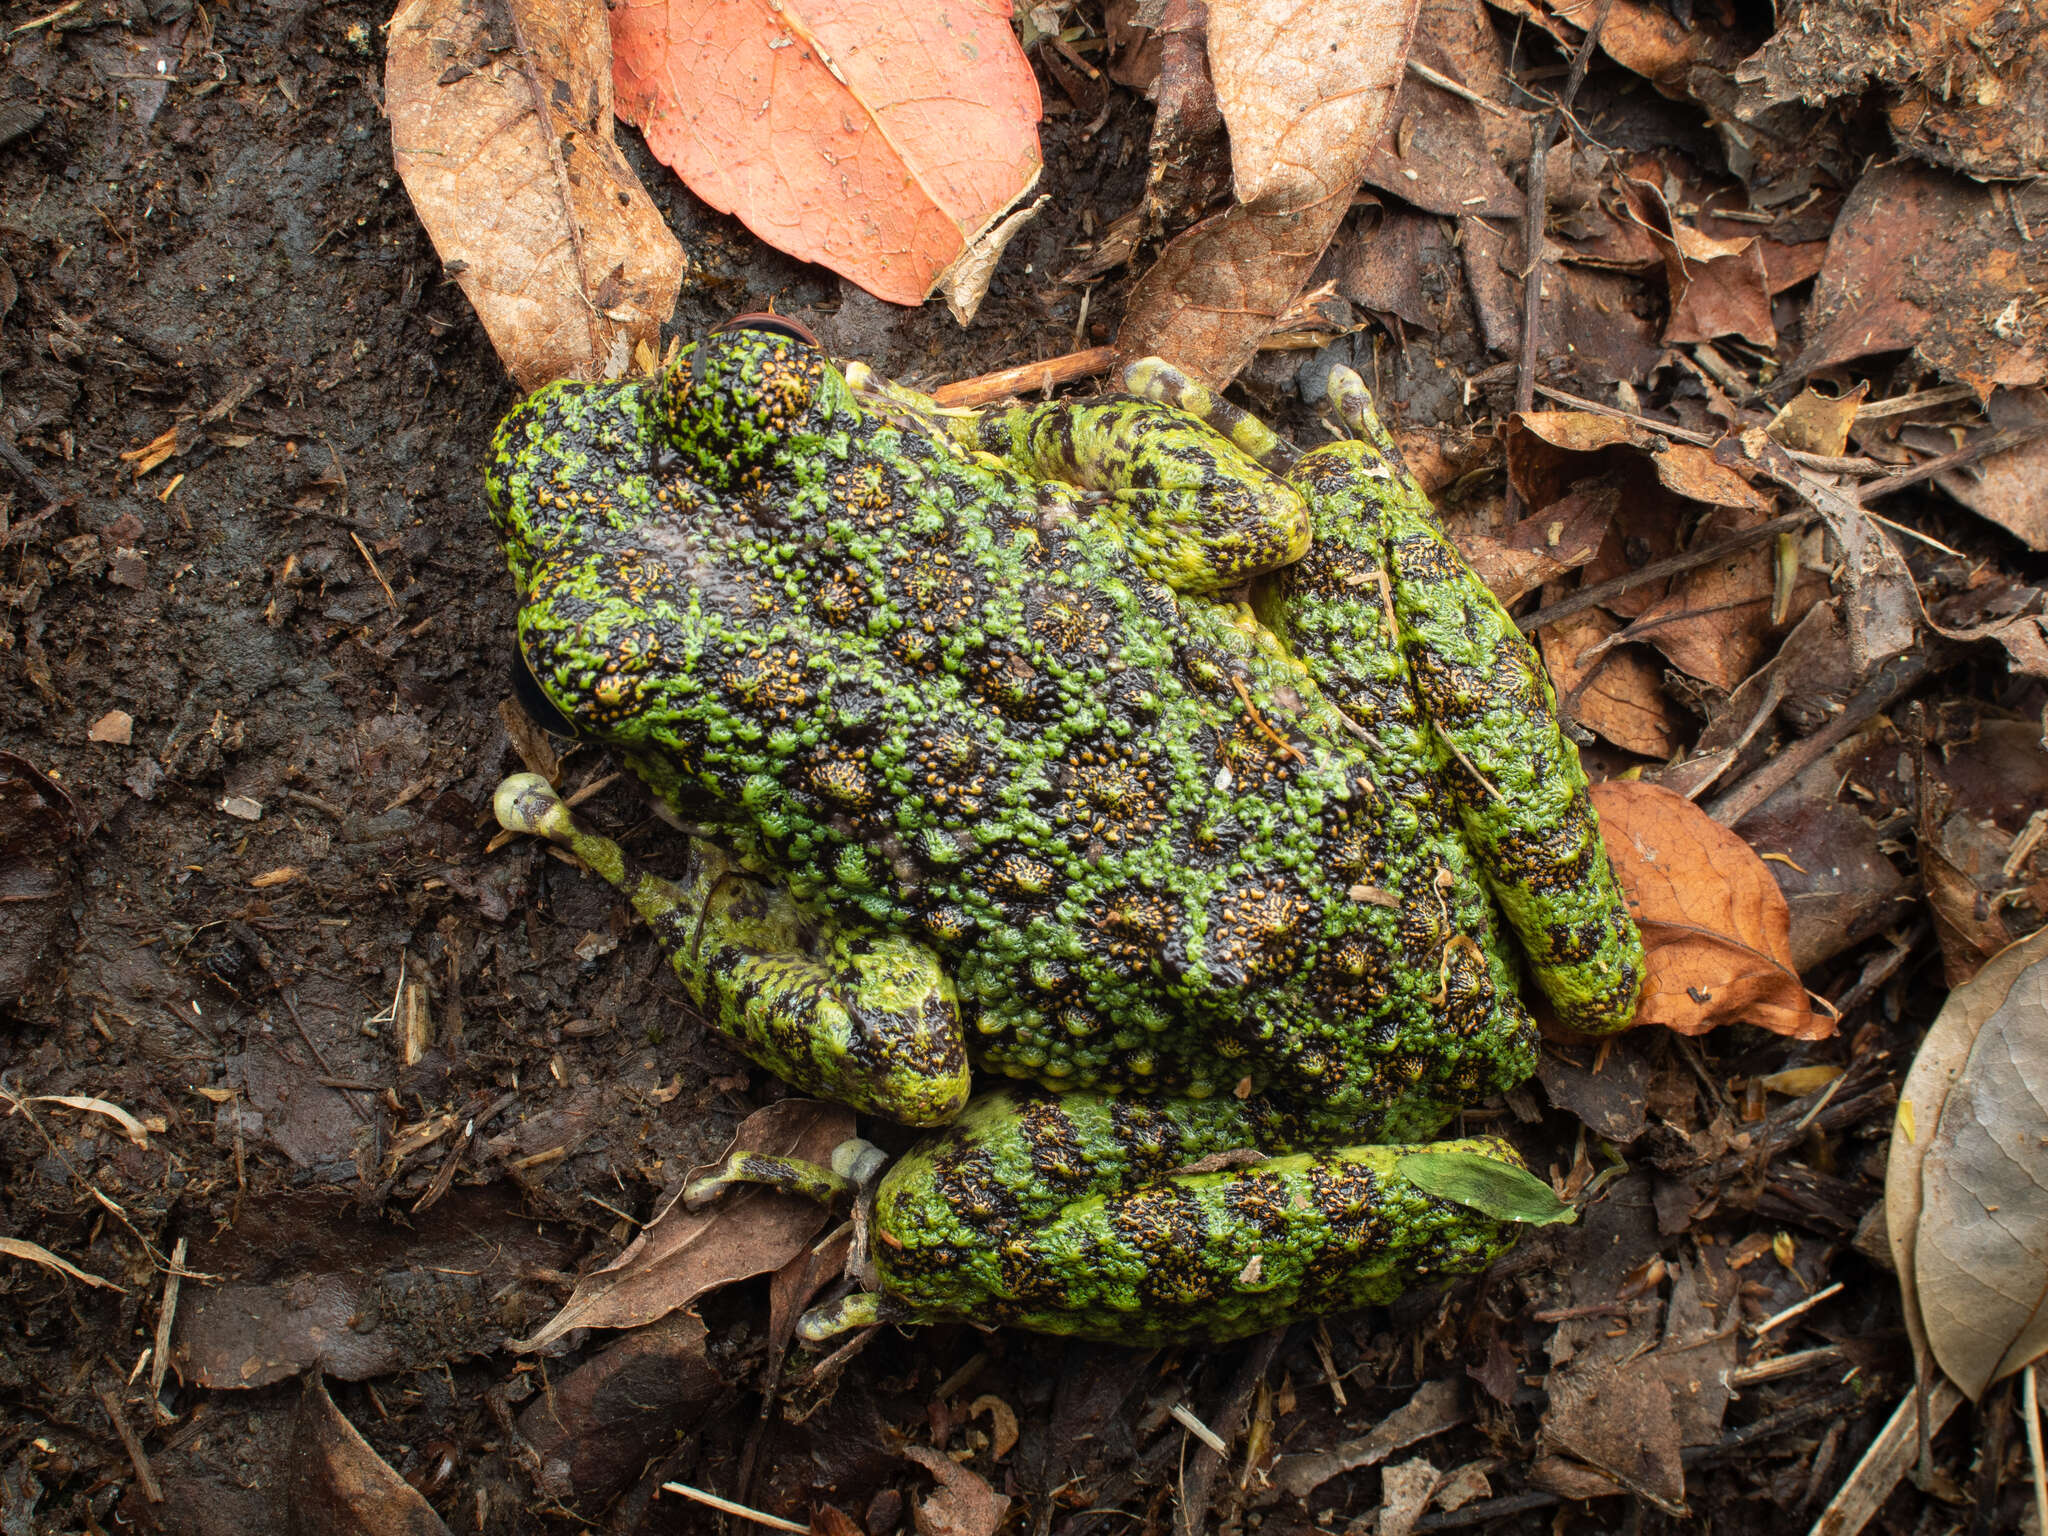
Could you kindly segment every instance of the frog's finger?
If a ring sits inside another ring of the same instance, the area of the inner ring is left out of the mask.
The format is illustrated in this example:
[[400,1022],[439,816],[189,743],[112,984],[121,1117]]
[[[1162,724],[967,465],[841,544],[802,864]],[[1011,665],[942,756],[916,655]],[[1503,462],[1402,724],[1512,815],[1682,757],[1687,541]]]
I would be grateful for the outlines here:
[[1438,525],[1426,496],[1405,471],[1355,372],[1337,368],[1330,380],[1331,401],[1357,440],[1321,448],[1304,458],[1297,481],[1332,488],[1319,504],[1378,524],[1370,539],[1383,566],[1384,593],[1423,712],[1443,750],[1442,775],[1450,783],[1473,856],[1528,956],[1536,981],[1566,1025],[1591,1032],[1615,1031],[1632,1022],[1644,973],[1643,945],[1606,855],[1576,748],[1563,733],[1548,675],[1526,639]]
[[1123,373],[1123,386],[1131,395],[1175,408],[1196,417],[1230,441],[1248,457],[1276,474],[1285,474],[1299,457],[1299,451],[1256,417],[1233,404],[1163,359],[1152,355],[1129,364]]
[[757,1185],[827,1205],[855,1196],[863,1183],[878,1173],[887,1156],[865,1141],[855,1137],[835,1147],[830,1166],[797,1158],[768,1154],[748,1149],[735,1150],[709,1172],[690,1181],[681,1193],[686,1208],[696,1209],[714,1200],[723,1190],[736,1185]]
[[692,837],[684,877],[673,883],[636,868],[618,844],[579,825],[540,775],[519,774],[501,783],[493,807],[505,829],[542,836],[568,849],[625,894],[656,934],[695,1004],[750,1057],[799,1088],[908,1125],[943,1125],[963,1108],[970,1088],[963,1029],[950,979],[935,955],[907,938],[859,933],[806,918],[786,891],[743,873],[722,849]]
[[954,424],[956,438],[997,457],[1018,473],[1102,493],[1139,566],[1179,592],[1217,592],[1300,557],[1310,541],[1307,513],[1298,495],[1223,435],[1184,412],[1149,401],[1114,399],[1098,402],[1055,402],[986,413]]
[[[879,1307],[920,1321],[957,1318],[1133,1344],[1240,1337],[1302,1317],[1391,1301],[1407,1291],[1484,1268],[1512,1242],[1514,1224],[1421,1190],[1400,1167],[1418,1147],[1359,1147],[1257,1160],[1242,1166],[1164,1172],[1121,1188],[1065,1201],[1043,1216],[1029,1217],[1017,1191],[964,1179],[957,1138],[942,1135],[900,1159],[883,1178],[875,1206],[873,1255],[882,1289]],[[1481,1140],[1437,1145],[1519,1167],[1521,1162],[1504,1142]],[[823,1337],[830,1319],[818,1318],[806,1337]]]

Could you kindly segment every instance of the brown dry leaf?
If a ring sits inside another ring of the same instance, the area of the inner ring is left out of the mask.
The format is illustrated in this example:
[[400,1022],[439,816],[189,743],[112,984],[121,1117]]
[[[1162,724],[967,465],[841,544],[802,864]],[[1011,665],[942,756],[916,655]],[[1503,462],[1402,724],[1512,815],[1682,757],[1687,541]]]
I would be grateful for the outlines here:
[[1583,486],[1496,536],[1478,536],[1458,541],[1469,564],[1504,606],[1511,606],[1532,591],[1591,561],[1598,554],[1618,511],[1620,491],[1604,481]]
[[712,207],[735,215],[763,240],[802,260],[821,263],[891,303],[919,304],[1037,182],[1041,166],[1037,129],[1042,107],[1035,77],[1015,37],[1008,0],[624,0],[611,11],[619,115],[642,129],[650,149]]
[[1740,66],[1735,77],[1746,86],[1744,106],[1798,100],[1816,106],[1839,98],[1860,96],[1873,83],[1888,87],[1888,112],[1894,137],[1911,155],[1982,178],[2027,178],[2048,172],[2048,20],[2036,8],[1998,0],[1796,0],[1779,7],[1778,30],[1756,57]]
[[1340,256],[1338,290],[1346,300],[1374,313],[1396,316],[1406,327],[1434,333],[1442,329],[1443,321],[1425,288],[1425,279],[1436,273],[1454,272],[1458,256],[1451,238],[1452,226],[1440,217],[1397,207],[1383,209],[1375,225],[1362,218]]
[[706,1357],[707,1326],[692,1314],[676,1313],[653,1324],[624,1333],[563,1375],[551,1370],[549,1388],[532,1399],[516,1420],[520,1436],[537,1456],[540,1479],[548,1496],[564,1501],[587,1499],[599,1505],[628,1485],[663,1447],[690,1433],[706,1412],[729,1398],[732,1387]]
[[1809,386],[1779,411],[1766,429],[1771,438],[1790,449],[1828,456],[1840,456],[1846,454],[1850,431],[1858,408],[1868,394],[1869,380],[1860,380],[1853,390],[1837,395],[1822,395]]
[[2018,387],[2048,383],[2048,314],[2037,298],[2048,286],[2048,242],[2022,236],[2048,220],[2048,189],[2030,188],[1994,191],[1924,167],[1893,163],[1873,170],[1855,186],[1837,218],[1809,312],[1807,347],[1787,371],[1794,378],[1871,354],[1912,349],[1920,361],[1988,397],[1996,386]]
[[1424,211],[1446,216],[1520,220],[1523,204],[1520,191],[1502,170],[1489,137],[1489,124],[1498,121],[1471,103],[1413,75],[1401,82],[1399,94],[1377,138],[1365,147],[1361,162],[1364,181]]
[[[823,1225],[827,1212],[815,1203],[763,1188],[731,1189],[703,1211],[687,1211],[678,1199],[656,1216],[613,1263],[581,1279],[559,1313],[529,1338],[507,1342],[514,1350],[535,1351],[576,1328],[638,1326],[664,1316],[711,1289],[783,1267]],[[819,1163],[828,1163],[832,1150],[854,1133],[852,1111],[816,1101],[791,1099],[754,1112],[740,1125],[726,1154],[741,1148]]]
[[129,745],[132,740],[133,718],[127,712],[116,709],[107,712],[94,722],[88,730],[88,740],[98,743],[113,745]]
[[1517,413],[1510,417],[1504,441],[1510,481],[1530,506],[1546,507],[1600,466],[1582,462],[1582,457],[1624,448],[1642,450],[1660,482],[1679,496],[1713,505],[1762,510],[1771,506],[1770,499],[1754,488],[1735,470],[1716,461],[1710,451],[1692,444],[1668,441],[1629,421],[1585,411],[1559,410]]
[[1612,643],[1623,628],[1621,621],[1597,608],[1545,626],[1540,648],[1566,715],[1620,747],[1643,756],[1663,759],[1677,750],[1680,741],[1678,717],[1663,688],[1661,668],[1643,647]]
[[1758,238],[1752,234],[1721,239],[1704,233],[1672,212],[1657,184],[1626,175],[1620,179],[1621,193],[1632,215],[1656,242],[1664,262],[1671,307],[1663,338],[1669,344],[1700,342],[1733,333],[1767,348],[1776,346],[1768,276]]
[[[1666,355],[1656,325],[1641,313],[1634,281],[1619,273],[1553,265],[1546,266],[1542,290],[1542,334],[1550,366],[1566,365],[1569,375],[1604,392],[1617,380],[1645,382]],[[1523,313],[1519,229],[1496,227],[1498,221],[1466,217],[1458,224],[1467,280],[1488,349],[1510,356],[1517,352]]]
[[[1936,485],[1974,512],[2010,532],[2035,551],[2048,550],[2048,436],[1991,455],[1966,468],[1937,477]],[[1964,429],[1959,443],[1953,430],[1915,424],[1902,430],[1899,440],[1932,456],[1947,452],[1996,431],[2038,430],[2048,425],[2048,391],[2033,388],[1996,391],[1984,407],[1991,426]]]
[[1415,17],[1415,6],[1340,5],[1304,7],[1295,0],[1209,0],[1208,53],[1211,75],[1230,139],[1235,195],[1240,206],[1258,212],[1295,213],[1350,194],[1356,185],[1359,161],[1378,134],[1403,73]]
[[1661,1025],[1682,1034],[1700,1035],[1720,1023],[1747,1022],[1796,1039],[1823,1039],[1836,1032],[1833,1020],[1815,1013],[1791,960],[1788,905],[1770,871],[1748,844],[1683,797],[1649,784],[1610,780],[1592,787],[1606,847],[1644,937],[1648,955],[1645,988],[1636,1023]]
[[[1794,584],[1785,626],[1772,626],[1771,613],[1775,593],[1776,557],[1770,542],[1737,551],[1687,572],[1630,624],[1627,635],[1656,647],[1678,670],[1724,691],[1733,690],[1774,652],[1789,627],[1827,595],[1827,581],[1820,572],[1802,567]],[[1696,537],[1708,542],[1764,520],[1759,514],[1728,520],[1717,519]]]
[[904,1446],[902,1454],[926,1470],[939,1486],[932,1494],[919,1501],[913,1514],[918,1536],[994,1536],[1012,1501],[1006,1496],[997,1494],[981,1476],[939,1452],[924,1446]]
[[1680,1437],[1668,1385],[1659,1373],[1612,1364],[1576,1364],[1551,1371],[1546,1384],[1549,1400],[1542,1426],[1545,1445],[1581,1462],[1675,1518],[1687,1517]]
[[[1343,112],[1313,114],[1331,132],[1318,142],[1290,145],[1289,154],[1313,165],[1318,184],[1331,189],[1326,196],[1275,212],[1238,206],[1200,222],[1174,238],[1132,291],[1117,338],[1118,348],[1131,355],[1157,354],[1212,384],[1226,384],[1252,357],[1280,315],[1295,302],[1341,223],[1364,171],[1364,160],[1402,83],[1407,45],[1419,0],[1356,0],[1350,7],[1288,12],[1292,25],[1322,36],[1326,47],[1336,46],[1362,71],[1334,80],[1312,75],[1313,90],[1290,80],[1287,99],[1306,112],[1322,92],[1334,92],[1349,105],[1350,127],[1337,131]],[[1277,43],[1288,28],[1275,29],[1275,12],[1245,4],[1244,19],[1233,20],[1242,50],[1266,33]],[[1263,118],[1278,108],[1254,109],[1250,97],[1259,85],[1253,70],[1236,76],[1235,115]],[[1378,40],[1361,53],[1354,39]],[[1211,29],[1222,6],[1211,5]]]
[[385,87],[396,168],[447,272],[457,277],[514,381],[529,390],[557,378],[622,377],[637,344],[659,347],[659,327],[674,308],[684,268],[682,249],[613,141],[612,56],[604,11],[596,5],[510,0],[502,10],[446,0],[406,0],[390,21]]
[[1776,855],[1768,861],[1787,903],[1790,919],[1789,947],[1794,968],[1803,973],[1899,921],[1908,882],[1883,851],[1877,829],[1851,806],[1835,798],[1845,768],[1827,777],[1807,773],[1742,820],[1745,839],[1760,856]]
[[1954,990],[1924,1041],[1902,1088],[1887,1173],[1886,1219],[1910,1328],[1957,1386],[1975,1402],[1989,1386],[2048,1351],[2048,1143],[2040,1133],[2048,1113],[2048,929],[2003,950],[1975,979]]
[[448,1529],[424,1498],[375,1451],[333,1403],[317,1370],[308,1374],[294,1415],[286,1469],[286,1527],[292,1536],[449,1536]]

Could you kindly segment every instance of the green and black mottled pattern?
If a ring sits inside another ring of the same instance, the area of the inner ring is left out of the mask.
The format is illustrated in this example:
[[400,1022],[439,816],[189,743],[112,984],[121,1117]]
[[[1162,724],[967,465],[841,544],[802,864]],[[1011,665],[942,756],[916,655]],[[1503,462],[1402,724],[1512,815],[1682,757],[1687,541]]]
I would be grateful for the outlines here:
[[[1407,1147],[1369,1146],[1260,1158],[1217,1157],[1271,1130],[1264,1115],[1223,1100],[1205,1103],[1014,1089],[977,1098],[960,1120],[895,1161],[876,1194],[874,1259],[891,1312],[914,1322],[956,1318],[1132,1344],[1239,1337],[1301,1317],[1391,1301],[1408,1290],[1481,1270],[1511,1243],[1510,1224],[1420,1192],[1396,1168]],[[1506,1143],[1482,1139],[1444,1144],[1521,1166]]]

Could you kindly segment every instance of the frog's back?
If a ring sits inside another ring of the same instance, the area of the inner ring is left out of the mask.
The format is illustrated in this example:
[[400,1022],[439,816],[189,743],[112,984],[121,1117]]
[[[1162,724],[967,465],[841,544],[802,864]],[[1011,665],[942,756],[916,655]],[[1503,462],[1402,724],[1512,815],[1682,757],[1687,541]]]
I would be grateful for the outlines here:
[[[579,719],[627,749],[658,789],[704,791],[732,812],[736,837],[807,901],[927,941],[952,958],[985,1067],[1057,1086],[1126,1085],[1199,1095],[1252,1085],[1311,1095],[1337,1119],[1370,1124],[1382,1099],[1419,1090],[1449,1102],[1527,1071],[1528,1031],[1490,934],[1491,912],[1435,805],[1430,777],[1332,706],[1241,606],[1179,597],[1137,568],[1118,533],[1068,488],[1029,482],[914,433],[866,422],[821,434],[778,475],[717,492],[633,467],[595,490],[603,514],[534,556],[521,636],[531,664]],[[576,486],[519,482],[525,505],[553,505]],[[631,436],[630,411],[584,429]]]

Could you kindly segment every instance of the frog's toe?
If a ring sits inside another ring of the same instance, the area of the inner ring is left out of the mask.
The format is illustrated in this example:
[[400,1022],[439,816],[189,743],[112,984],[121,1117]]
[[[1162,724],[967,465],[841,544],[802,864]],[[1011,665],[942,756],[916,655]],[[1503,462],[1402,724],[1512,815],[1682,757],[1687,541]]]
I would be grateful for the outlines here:
[[566,840],[575,830],[567,807],[546,778],[537,773],[522,773],[509,776],[498,786],[493,798],[493,811],[501,827],[509,832],[543,837],[558,841]]
[[1227,402],[1216,392],[1160,357],[1152,356],[1137,360],[1124,369],[1123,386],[1132,396],[1172,406],[1203,421],[1249,457],[1276,473],[1285,473],[1299,456],[1297,450],[1251,414]]

